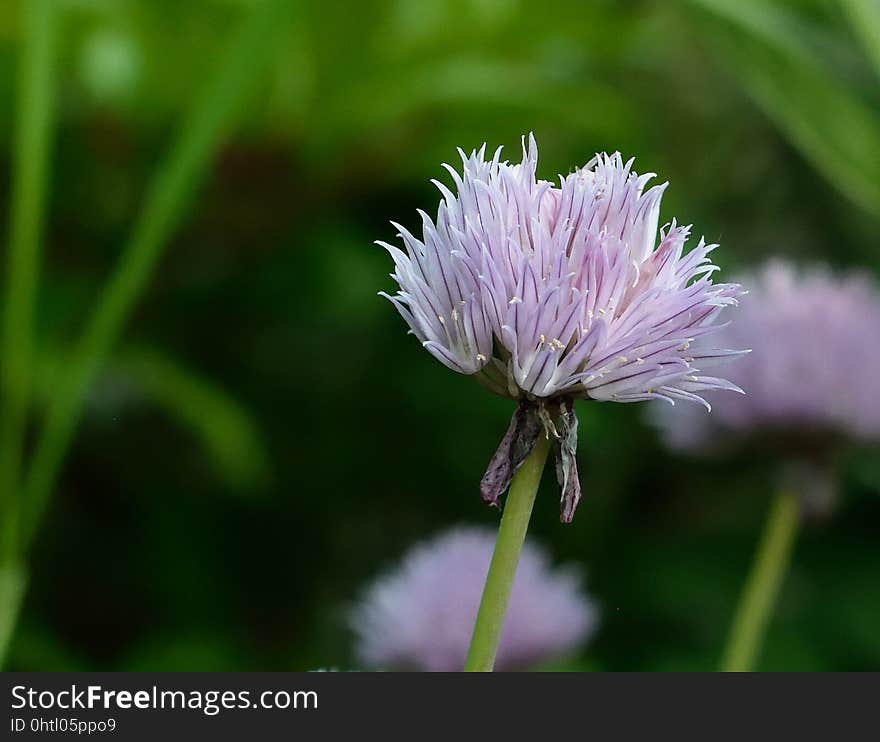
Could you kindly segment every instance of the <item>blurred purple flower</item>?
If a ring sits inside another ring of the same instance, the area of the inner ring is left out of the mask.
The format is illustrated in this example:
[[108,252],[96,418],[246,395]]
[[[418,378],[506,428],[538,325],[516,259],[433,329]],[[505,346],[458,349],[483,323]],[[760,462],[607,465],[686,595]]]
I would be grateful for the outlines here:
[[751,347],[753,352],[730,366],[729,377],[748,391],[747,396],[734,401],[723,395],[707,395],[713,409],[710,416],[697,409],[652,409],[652,413],[671,448],[705,450],[718,443],[754,434],[775,434],[789,440],[827,439],[842,436],[854,439],[880,438],[880,341],[880,294],[871,279],[861,274],[835,278],[827,268],[819,267],[803,270],[780,260],[767,263],[754,275],[741,278],[750,289],[734,319],[717,338],[733,347]]
[[[396,569],[375,581],[351,616],[351,625],[357,637],[356,652],[360,661],[369,668],[433,671],[462,671],[495,541],[494,533],[477,528],[457,528],[411,549]],[[597,621],[597,610],[581,591],[577,573],[570,568],[552,569],[545,552],[527,542],[523,549],[513,588],[497,655],[496,670],[524,669],[573,651],[594,633]]]
[[381,241],[395,262],[396,296],[386,294],[426,349],[451,370],[471,375],[495,393],[519,400],[521,406],[481,485],[483,498],[494,505],[543,430],[557,438],[558,477],[563,490],[562,520],[571,520],[580,492],[575,464],[576,420],[571,402],[575,398],[630,402],[653,399],[701,401],[700,393],[714,389],[740,390],[724,379],[702,374],[705,363],[737,352],[707,348],[697,353],[689,344],[717,329],[714,322],[723,308],[736,302],[740,286],[712,283],[711,275],[716,269],[707,256],[715,247],[702,241],[685,255],[684,248],[690,228],[673,222],[658,233],[660,202],[666,184],[645,188],[654,174],[637,175],[619,154],[600,155],[555,184],[537,179],[537,147],[533,136],[523,143],[523,162],[513,165],[501,160],[501,148],[487,161],[484,147],[468,156],[460,150],[463,174],[447,165],[457,193],[434,180],[443,197],[434,221],[423,211],[421,240],[395,222],[406,251]]

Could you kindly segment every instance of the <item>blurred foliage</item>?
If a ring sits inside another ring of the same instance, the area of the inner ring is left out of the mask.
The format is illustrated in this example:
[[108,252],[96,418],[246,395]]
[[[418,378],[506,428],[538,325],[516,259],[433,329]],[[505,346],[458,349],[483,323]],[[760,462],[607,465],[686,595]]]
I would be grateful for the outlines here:
[[[822,50],[838,41],[832,37],[824,40],[804,32],[798,18],[774,4],[749,0],[733,3],[722,0],[696,0],[696,4],[710,10],[733,27],[714,29],[713,34],[734,75],[741,80],[745,88],[811,162],[851,199],[870,210],[880,213],[880,157],[871,155],[880,152],[880,117],[875,106],[868,105],[853,87],[830,72],[823,60]],[[878,100],[875,90],[871,90],[875,104]]]
[[[88,413],[97,423],[116,424],[121,416],[136,416],[148,406],[161,410],[199,441],[216,474],[230,488],[246,492],[263,489],[267,486],[271,468],[266,447],[257,423],[249,412],[211,381],[182,366],[178,361],[153,348],[144,346],[123,349],[108,363],[88,401]],[[55,357],[40,364],[36,390],[38,403],[45,404],[65,371],[67,358]]]
[[[545,178],[584,162],[597,150],[619,149],[671,182],[663,209],[717,242],[725,276],[772,253],[880,271],[880,111],[875,28],[854,2],[741,0],[546,2],[539,9],[523,0],[369,0],[361,3],[291,0],[294,16],[268,77],[249,100],[243,123],[219,155],[127,328],[127,340],[99,377],[35,551],[23,617],[10,660],[19,669],[301,669],[352,664],[344,614],[364,583],[415,541],[455,522],[497,522],[476,496],[476,484],[510,417],[510,405],[431,361],[376,292],[390,287],[388,259],[371,241],[393,236],[389,218],[414,227],[416,210],[439,200],[429,181],[460,147],[504,144],[515,157],[522,133],[536,131]],[[574,525],[559,526],[553,486],[537,502],[532,531],[560,560],[582,562],[604,617],[599,637],[567,669],[707,669],[715,666],[776,476],[767,460],[692,461],[666,454],[637,406],[582,404],[580,464],[586,496]],[[64,9],[50,212],[40,298],[38,347],[50,370],[77,335],[128,234],[169,136],[255,0],[59,0]],[[803,533],[764,654],[763,669],[878,669],[880,473],[871,452],[856,452],[845,468],[843,493],[835,516]],[[0,132],[3,173],[9,172],[15,61],[20,38],[19,2],[0,3]],[[234,490],[260,497],[218,497]]]

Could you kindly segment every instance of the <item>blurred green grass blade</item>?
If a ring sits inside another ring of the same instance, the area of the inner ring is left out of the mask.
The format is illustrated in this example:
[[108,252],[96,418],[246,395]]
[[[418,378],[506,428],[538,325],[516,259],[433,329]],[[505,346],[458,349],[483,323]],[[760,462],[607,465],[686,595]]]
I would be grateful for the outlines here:
[[[880,116],[815,60],[806,46],[797,46],[798,40],[794,34],[779,36],[771,32],[755,30],[768,7],[765,3],[743,0],[737,3],[722,3],[717,0],[691,0],[694,4],[712,12],[721,23],[706,23],[705,28],[713,45],[725,58],[731,71],[765,113],[799,150],[835,187],[857,204],[877,215],[880,211]],[[773,22],[767,21],[771,29],[785,27],[783,8],[772,8]]]
[[841,4],[845,13],[848,17],[854,31],[860,39],[867,54],[871,60],[878,75],[880,75],[880,0],[841,0]]
[[24,38],[19,65],[15,131],[12,148],[13,160],[10,228],[3,314],[2,359],[2,420],[0,426],[0,514],[3,528],[1,549],[3,558],[13,558],[17,550],[19,522],[19,481],[29,400],[34,337],[34,308],[37,289],[40,246],[42,240],[52,122],[57,17],[54,0],[35,0],[23,4]]
[[151,348],[142,347],[126,350],[117,357],[110,370],[117,370],[124,375],[126,383],[132,386],[149,401],[164,409],[169,415],[186,428],[199,440],[210,457],[219,475],[231,486],[238,489],[245,489],[257,486],[264,482],[269,471],[268,456],[256,423],[246,410],[224,391],[206,379],[187,369],[175,360]]
[[[83,415],[99,419],[111,416],[114,421],[134,407],[148,406],[157,408],[190,433],[202,447],[217,475],[231,488],[244,490],[258,488],[268,483],[272,475],[268,452],[257,422],[247,409],[222,388],[159,349],[144,345],[127,346],[109,358],[88,395]],[[33,392],[35,405],[47,407],[70,362],[70,356],[62,351],[43,349],[36,359]]]
[[6,656],[15,628],[20,607],[26,588],[26,572],[20,564],[8,561],[0,565],[0,668],[4,665]]
[[101,293],[76,349],[64,383],[57,391],[48,411],[45,427],[39,440],[26,485],[23,515],[24,541],[30,542],[45,508],[81,411],[85,394],[149,279],[162,252],[183,214],[194,186],[205,175],[214,155],[241,109],[247,94],[262,77],[279,39],[289,0],[266,0],[256,5],[222,62],[218,71],[184,123],[176,142],[162,164],[146,196],[143,208],[117,266]]
[[763,0],[689,0],[694,4],[737,27],[742,31],[786,51],[793,56],[810,60],[810,50],[804,45],[807,30],[798,18],[779,5]]

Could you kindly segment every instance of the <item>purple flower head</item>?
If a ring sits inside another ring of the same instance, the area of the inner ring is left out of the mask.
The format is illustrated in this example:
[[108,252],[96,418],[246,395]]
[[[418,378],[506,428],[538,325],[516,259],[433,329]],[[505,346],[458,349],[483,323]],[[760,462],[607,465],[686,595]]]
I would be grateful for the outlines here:
[[[413,669],[427,671],[462,671],[494,545],[494,533],[478,528],[456,528],[412,549],[396,569],[377,580],[367,591],[361,604],[352,612],[351,625],[357,637],[356,654],[366,667],[385,669]],[[500,670],[524,669],[574,650],[594,633],[598,612],[581,591],[579,578],[573,569],[552,569],[545,552],[528,542],[523,547],[497,655],[496,668]]]
[[[703,390],[738,388],[723,379],[702,374],[705,363],[736,351],[692,350],[690,343],[718,329],[714,323],[723,308],[736,302],[740,286],[713,283],[710,276],[716,269],[707,255],[717,246],[701,242],[688,253],[683,252],[690,228],[673,222],[658,231],[660,201],[666,184],[647,187],[653,175],[639,175],[618,155],[600,155],[556,183],[537,179],[537,145],[530,135],[520,165],[501,160],[501,148],[487,161],[484,147],[468,156],[461,150],[462,174],[447,165],[456,192],[434,180],[443,197],[435,220],[422,211],[421,240],[396,223],[405,250],[380,241],[394,259],[398,292],[389,298],[426,349],[447,367],[475,378],[496,393],[518,400],[525,410],[518,425],[507,432],[511,442],[489,464],[494,476],[483,483],[483,499],[495,503],[519,464],[510,449],[529,451],[537,416],[558,441],[576,442],[573,398],[626,402],[654,399],[700,401]],[[569,521],[579,494],[572,450],[560,474],[560,484],[575,483],[563,505],[563,519]]]
[[724,395],[707,395],[713,409],[710,416],[696,409],[652,410],[671,448],[706,450],[709,444],[767,434],[785,441],[820,442],[841,437],[860,440],[880,439],[880,398],[877,393],[880,366],[880,295],[874,283],[864,275],[836,277],[826,268],[799,269],[778,259],[763,266],[755,275],[742,277],[750,290],[734,320],[717,337],[722,342],[735,347],[750,347],[753,352],[731,365],[727,375],[749,393],[734,404]]

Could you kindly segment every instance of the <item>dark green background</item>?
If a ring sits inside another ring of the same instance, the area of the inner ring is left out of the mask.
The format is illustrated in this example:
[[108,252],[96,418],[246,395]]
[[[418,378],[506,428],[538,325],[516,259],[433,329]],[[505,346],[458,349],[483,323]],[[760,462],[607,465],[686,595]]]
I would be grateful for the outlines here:
[[[433,211],[439,196],[428,180],[462,148],[503,144],[517,158],[520,135],[534,130],[541,150],[539,173],[550,179],[604,150],[619,150],[670,182],[660,221],[677,217],[722,246],[715,254],[725,277],[770,255],[880,269],[880,223],[845,168],[878,168],[873,150],[833,174],[822,163],[864,134],[864,125],[836,109],[814,67],[838,82],[875,118],[880,117],[880,81],[836,2],[770,3],[786,15],[778,25],[727,17],[722,2],[565,2],[404,0],[399,2],[295,2],[285,41],[193,202],[120,345],[95,387],[34,553],[29,594],[8,664],[14,669],[281,670],[354,666],[344,614],[365,583],[416,541],[455,523],[495,524],[498,516],[480,503],[476,485],[513,408],[430,359],[377,291],[392,289],[390,260],[371,241],[394,238],[389,218],[416,229],[418,206]],[[556,490],[547,477],[531,530],[561,560],[582,563],[604,617],[595,641],[565,667],[589,669],[709,669],[715,666],[774,482],[774,463],[755,453],[724,461],[696,461],[664,453],[640,406],[581,404],[580,466],[585,496],[573,525],[558,524]],[[40,292],[37,421],[52,379],[115,262],[159,157],[254,0],[65,0],[45,263]],[[880,471],[874,450],[847,454],[837,513],[802,532],[762,659],[761,669],[880,669]],[[20,37],[18,3],[0,4],[0,204],[8,202],[14,68]],[[816,127],[824,141],[793,137],[791,120]],[[788,67],[791,44],[809,51]]]

